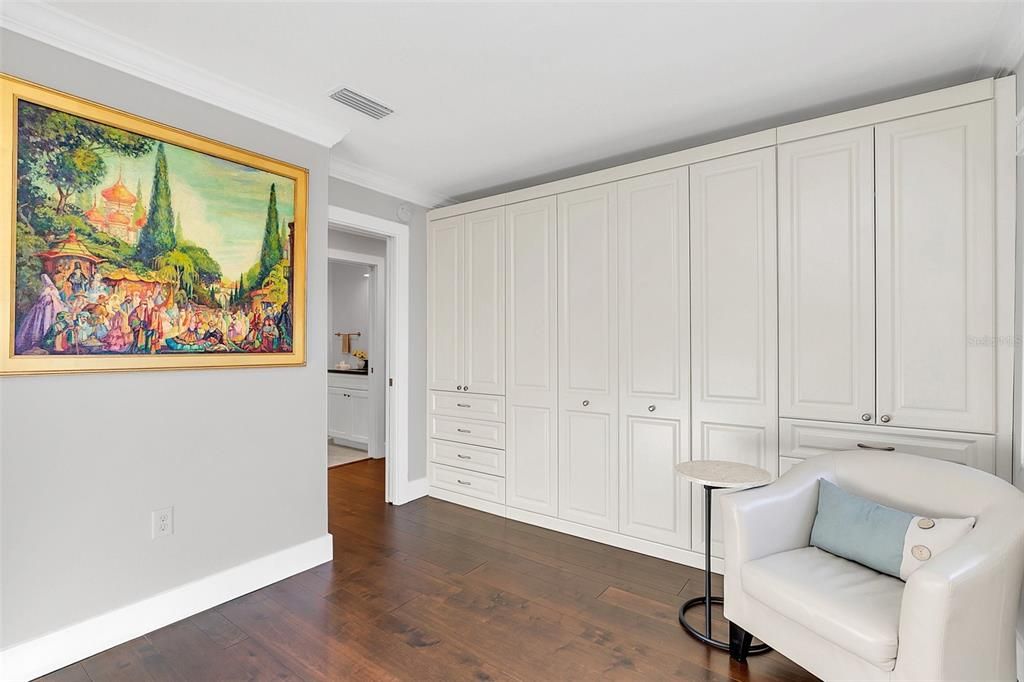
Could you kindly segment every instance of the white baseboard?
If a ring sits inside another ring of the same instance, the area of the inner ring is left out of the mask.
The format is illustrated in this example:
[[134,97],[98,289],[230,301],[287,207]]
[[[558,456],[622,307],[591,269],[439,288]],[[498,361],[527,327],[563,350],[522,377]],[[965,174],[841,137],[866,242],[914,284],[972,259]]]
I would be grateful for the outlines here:
[[395,506],[407,503],[425,496],[428,494],[429,488],[428,478],[424,477],[416,480],[406,482],[401,492],[401,497],[393,502]]
[[[703,553],[670,546],[576,523],[537,513],[508,507],[506,514],[507,518],[628,550],[697,568],[704,569],[705,557]],[[724,563],[720,558],[712,557],[712,571],[721,574],[724,570]]]
[[160,628],[331,560],[333,556],[332,535],[326,534],[315,539],[208,576],[43,636],[0,651],[0,680],[7,682],[33,679]]
[[506,517],[506,508],[504,504],[494,502],[477,498],[456,492],[436,487],[429,487],[429,494],[431,497],[499,516]]

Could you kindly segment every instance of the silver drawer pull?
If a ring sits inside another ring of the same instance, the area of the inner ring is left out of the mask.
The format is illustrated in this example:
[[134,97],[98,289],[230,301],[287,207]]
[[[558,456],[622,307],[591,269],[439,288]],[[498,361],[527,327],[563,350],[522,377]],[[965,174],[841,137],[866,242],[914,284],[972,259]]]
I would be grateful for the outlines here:
[[464,481],[460,479],[457,479],[457,483],[461,485],[472,486],[471,482],[467,481]]
[[467,434],[471,433],[471,430],[459,428],[456,428],[457,432],[461,433],[465,433]]
[[457,457],[461,459],[470,460],[472,459],[472,457],[467,455],[457,453]]
[[471,406],[470,404],[458,403],[457,402],[457,407],[462,408],[470,408]]
[[895,447],[891,446],[873,446],[862,443],[857,443],[857,447],[863,449],[869,450],[884,451],[890,452],[895,451]]
[[652,404],[648,406],[648,410],[649,412],[653,412],[656,410],[656,406]]
[[586,407],[590,405],[590,401],[589,400],[585,400],[583,401],[582,402],[582,406]]

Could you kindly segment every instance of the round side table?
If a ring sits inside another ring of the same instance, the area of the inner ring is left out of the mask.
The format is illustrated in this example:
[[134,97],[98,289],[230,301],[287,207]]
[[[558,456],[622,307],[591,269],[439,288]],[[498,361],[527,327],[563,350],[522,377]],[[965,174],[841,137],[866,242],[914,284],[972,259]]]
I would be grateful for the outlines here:
[[[690,635],[707,645],[726,651],[730,651],[730,643],[712,638],[711,615],[711,604],[723,604],[723,597],[712,596],[711,575],[711,523],[712,491],[718,489],[750,488],[765,485],[772,481],[772,475],[767,470],[741,463],[719,460],[695,460],[674,465],[676,472],[690,481],[702,485],[704,489],[705,573],[705,595],[689,599],[679,609],[678,618],[681,625]],[[701,605],[705,608],[704,632],[700,632],[686,620],[685,615],[688,610]],[[765,653],[771,650],[765,643],[750,647],[748,655]]]

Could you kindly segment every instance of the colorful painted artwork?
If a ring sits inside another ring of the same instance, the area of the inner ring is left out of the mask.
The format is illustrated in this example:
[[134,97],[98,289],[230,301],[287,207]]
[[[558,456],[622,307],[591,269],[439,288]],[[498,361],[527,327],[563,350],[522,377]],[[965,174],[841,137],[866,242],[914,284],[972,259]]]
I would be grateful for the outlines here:
[[14,91],[14,147],[17,175],[13,201],[13,253],[4,255],[12,270],[13,292],[5,371],[60,371],[283,364],[304,361],[301,302],[304,298],[305,174],[303,170],[14,80],[1,83]]

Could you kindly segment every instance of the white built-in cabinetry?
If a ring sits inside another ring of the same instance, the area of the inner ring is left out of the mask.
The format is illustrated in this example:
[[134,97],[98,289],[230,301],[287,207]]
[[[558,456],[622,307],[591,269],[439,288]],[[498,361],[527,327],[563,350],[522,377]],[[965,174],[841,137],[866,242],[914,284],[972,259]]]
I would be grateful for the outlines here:
[[367,375],[328,373],[328,436],[341,442],[353,445],[367,445],[369,440],[369,417],[368,380]]
[[[460,504],[658,556],[696,565],[704,550],[702,497],[672,471],[678,462],[713,458],[749,463],[779,474],[809,457],[835,450],[897,450],[943,459],[1010,477],[1012,348],[1000,347],[998,335],[1012,328],[1012,292],[996,285],[1013,280],[1012,183],[997,182],[998,168],[1013,168],[995,140],[1013,106],[997,106],[1014,88],[1006,79],[985,81],[767,131],[621,167],[431,211],[428,242],[428,426],[431,494]],[[722,555],[721,538],[713,531],[712,555]]]
[[[691,458],[739,461],[777,473],[778,450],[776,205],[775,148],[765,148],[693,165],[690,170],[690,200],[692,429]],[[693,494],[692,549],[704,552],[702,494]],[[713,555],[721,556],[717,528],[722,528],[716,517],[712,526]],[[717,493],[713,513],[718,512]]]
[[618,531],[629,536],[677,547],[689,547],[690,538],[689,486],[679,475],[665,476],[675,464],[689,460],[690,342],[688,168],[677,168],[617,182],[618,216],[618,361],[618,374],[619,490]]
[[609,530],[618,528],[618,375],[617,194],[615,184],[608,184],[559,195],[557,199],[558,223],[558,379],[559,445],[558,449],[559,517],[567,520]]
[[557,254],[556,201],[553,196],[507,206],[506,211],[506,456],[506,499],[509,506],[555,517],[558,512],[558,379]]
[[504,281],[504,208],[497,208],[431,223],[428,244],[429,309],[428,338],[428,387],[437,390],[473,392],[499,395],[504,393],[505,356]]

